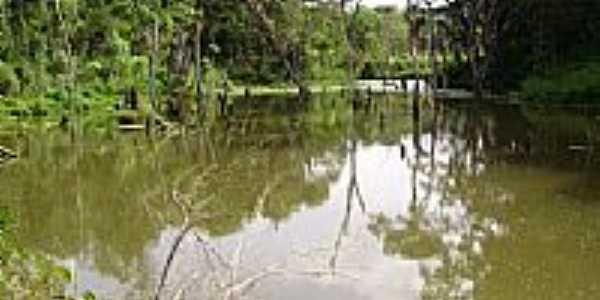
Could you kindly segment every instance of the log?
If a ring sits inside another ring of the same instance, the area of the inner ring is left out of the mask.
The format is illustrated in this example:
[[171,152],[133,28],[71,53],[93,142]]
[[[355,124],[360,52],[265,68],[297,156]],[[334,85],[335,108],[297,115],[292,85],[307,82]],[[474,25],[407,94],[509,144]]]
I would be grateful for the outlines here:
[[0,159],[14,159],[18,157],[18,155],[14,151],[10,149],[0,145]]
[[145,124],[122,124],[124,125],[119,125],[118,128],[123,131],[139,131],[147,129]]

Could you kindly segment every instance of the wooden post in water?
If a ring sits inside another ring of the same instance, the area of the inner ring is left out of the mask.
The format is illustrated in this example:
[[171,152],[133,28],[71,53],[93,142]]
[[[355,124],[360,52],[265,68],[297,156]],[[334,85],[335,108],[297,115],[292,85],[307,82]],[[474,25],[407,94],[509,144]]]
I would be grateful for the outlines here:
[[370,85],[367,90],[367,112],[371,110],[373,103],[373,93],[372,88]]
[[420,79],[415,80],[415,84],[413,92],[413,117],[414,115],[418,116],[419,115],[420,105],[419,97],[420,98],[419,92],[420,88]]
[[352,96],[351,94],[352,100],[352,106],[353,112],[357,110],[359,107],[359,97],[360,97],[359,93],[357,89],[353,89],[355,90],[352,90]]
[[227,114],[228,110],[228,87],[227,80],[225,79],[222,84],[222,90],[218,97],[220,109],[220,114],[221,116],[225,116]]
[[415,93],[413,93],[413,103],[412,108],[413,124],[419,124],[420,116],[420,100],[419,93],[417,92],[419,89],[419,83],[417,80],[415,91]]

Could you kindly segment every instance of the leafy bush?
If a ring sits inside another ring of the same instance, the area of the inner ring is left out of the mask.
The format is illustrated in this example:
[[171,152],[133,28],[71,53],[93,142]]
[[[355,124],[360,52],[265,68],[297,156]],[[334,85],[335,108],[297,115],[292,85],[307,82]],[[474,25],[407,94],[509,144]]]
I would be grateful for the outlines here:
[[521,87],[523,99],[536,101],[585,102],[593,101],[596,99],[600,100],[600,59],[596,57],[588,57],[581,60],[556,67],[544,73],[531,76],[523,82]]
[[52,299],[56,297],[62,297],[64,294],[64,287],[71,279],[70,272],[64,268],[55,265],[49,258],[32,252],[22,248],[17,244],[14,235],[14,220],[12,215],[10,215],[7,209],[0,207],[0,299]]
[[17,92],[19,88],[19,81],[16,75],[12,66],[1,61],[0,62],[0,95],[5,95],[9,94],[13,92]]

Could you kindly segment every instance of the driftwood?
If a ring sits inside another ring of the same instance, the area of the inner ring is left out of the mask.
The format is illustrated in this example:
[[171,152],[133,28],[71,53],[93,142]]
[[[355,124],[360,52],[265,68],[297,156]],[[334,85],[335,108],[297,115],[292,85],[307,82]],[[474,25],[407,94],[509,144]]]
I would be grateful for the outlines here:
[[[177,127],[174,124],[168,121],[163,117],[159,114],[153,111],[150,113],[153,123],[152,125],[158,126],[161,130],[165,131],[169,131]],[[118,128],[123,131],[137,131],[146,130],[148,124],[118,124]]]
[[18,157],[18,156],[15,151],[0,145],[0,161],[2,161],[10,159],[14,159]]

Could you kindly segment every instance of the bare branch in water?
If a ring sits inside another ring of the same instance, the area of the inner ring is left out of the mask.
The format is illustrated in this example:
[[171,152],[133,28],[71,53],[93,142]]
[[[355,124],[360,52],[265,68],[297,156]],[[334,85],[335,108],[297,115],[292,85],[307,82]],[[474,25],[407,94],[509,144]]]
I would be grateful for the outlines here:
[[232,268],[231,264],[224,257],[221,253],[219,253],[215,247],[210,245],[208,241],[201,237],[198,233],[194,233],[197,242],[203,245],[203,250],[204,248],[205,253],[210,254],[217,258],[218,261],[221,265],[222,266],[226,268]]
[[[155,300],[160,300],[160,296],[168,278],[169,272],[175,256],[182,242],[185,237],[193,227],[193,223],[190,218],[190,216],[194,211],[203,207],[208,203],[211,198],[206,198],[195,206],[192,205],[189,195],[182,195],[177,190],[172,190],[170,199],[179,209],[184,219],[184,224],[175,239],[166,260],[154,297]],[[208,216],[202,216],[197,219],[203,219],[208,218]],[[198,236],[196,233],[196,237],[198,241]]]
[[163,269],[158,287],[155,293],[154,300],[160,300],[160,295],[166,283],[166,282],[170,268],[176,253],[183,239],[186,235],[192,228],[192,224],[188,221],[180,231],[175,240],[167,258],[165,265]]

